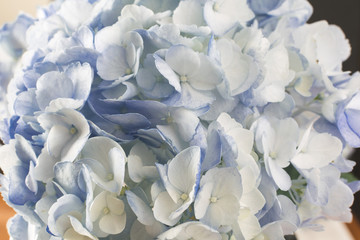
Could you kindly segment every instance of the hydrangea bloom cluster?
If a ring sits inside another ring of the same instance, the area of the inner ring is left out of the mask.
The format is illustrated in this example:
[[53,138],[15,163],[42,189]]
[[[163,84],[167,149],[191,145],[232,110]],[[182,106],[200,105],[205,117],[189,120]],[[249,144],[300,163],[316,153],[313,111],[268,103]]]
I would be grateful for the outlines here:
[[21,14],[14,23],[6,25],[0,30],[0,136],[5,145],[0,147],[1,191],[5,201],[18,212],[7,224],[12,239],[54,240],[61,239],[123,239],[140,240],[157,239],[256,240],[263,239],[278,240],[302,227],[320,229],[315,220],[326,218],[351,222],[351,206],[354,194],[360,187],[359,181],[347,182],[341,175],[352,170],[354,164],[342,154],[347,146],[360,147],[360,73],[342,72],[342,63],[350,55],[350,46],[341,29],[324,21],[307,24],[313,7],[305,0],[59,0],[38,10],[38,19]]

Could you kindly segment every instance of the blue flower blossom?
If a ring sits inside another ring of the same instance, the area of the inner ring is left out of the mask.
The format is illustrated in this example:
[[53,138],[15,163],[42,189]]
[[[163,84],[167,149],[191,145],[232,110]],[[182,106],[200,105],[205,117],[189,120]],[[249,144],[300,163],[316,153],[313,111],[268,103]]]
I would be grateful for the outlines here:
[[0,147],[0,166],[5,175],[0,175],[1,193],[4,199],[18,213],[9,221],[8,230],[12,239],[124,239],[137,240],[160,239],[204,239],[221,240],[281,239],[302,227],[317,228],[315,221],[321,217],[350,222],[353,194],[360,189],[359,181],[347,182],[341,173],[351,172],[355,164],[344,155],[348,146],[360,146],[358,120],[360,75],[342,71],[342,63],[350,54],[348,41],[339,28],[324,21],[307,24],[313,9],[307,0],[83,0],[57,0],[39,10],[36,19],[21,14],[15,22],[0,28],[0,138],[6,144]]

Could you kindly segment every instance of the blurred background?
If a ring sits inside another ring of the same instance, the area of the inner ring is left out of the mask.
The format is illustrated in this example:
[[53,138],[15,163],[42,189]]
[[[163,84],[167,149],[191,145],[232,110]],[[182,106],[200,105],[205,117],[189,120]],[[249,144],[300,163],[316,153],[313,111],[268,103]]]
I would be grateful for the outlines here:
[[[352,52],[351,56],[343,65],[343,70],[354,72],[360,70],[360,0],[309,0],[314,8],[314,13],[309,22],[312,22],[325,19],[331,24],[335,24],[340,26],[349,40],[352,47]],[[0,0],[0,26],[7,22],[15,20],[15,19],[20,10],[31,15],[35,16],[37,6],[47,4],[51,0]],[[347,239],[344,232],[339,232],[340,238],[336,236],[336,233],[330,231],[336,228],[342,228],[338,225],[332,225],[327,228],[326,232],[319,235],[304,235],[298,234],[298,240],[305,240],[310,239],[315,240],[332,239],[336,240],[341,239]],[[4,240],[8,239],[5,226],[7,219],[14,214],[12,210],[6,207],[6,205],[0,200],[0,240]],[[360,150],[356,150],[351,156],[350,159],[357,161],[358,163],[354,170],[354,174],[360,179]],[[360,219],[360,193],[355,194],[355,200],[352,208],[357,219]],[[355,224],[351,224],[350,227],[355,238],[353,239],[360,239],[360,230]]]

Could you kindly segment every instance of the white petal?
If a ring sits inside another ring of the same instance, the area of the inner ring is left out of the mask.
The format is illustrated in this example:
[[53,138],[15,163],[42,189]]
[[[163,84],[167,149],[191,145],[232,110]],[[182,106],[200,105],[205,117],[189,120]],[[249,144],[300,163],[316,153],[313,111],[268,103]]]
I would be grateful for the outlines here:
[[244,235],[245,239],[253,239],[254,237],[260,233],[261,229],[258,219],[253,215],[250,215],[244,219],[241,219],[238,223],[242,233]]
[[249,192],[243,194],[241,197],[240,203],[242,207],[248,207],[250,210],[252,214],[256,214],[258,211],[262,209],[266,202],[265,198],[264,197],[260,191],[256,188],[253,188],[253,190]]
[[203,25],[204,21],[203,16],[201,3],[198,1],[189,0],[187,1],[181,1],[176,9],[174,10],[173,15],[173,23],[177,25],[180,24],[191,25],[195,25],[199,26]]
[[342,148],[342,143],[338,138],[334,137],[329,134],[325,133],[320,133],[322,134],[317,134],[310,139],[306,150],[304,150],[295,156],[291,161],[298,167],[304,169],[314,168],[318,168],[323,167],[327,165],[332,161],[333,161],[341,154]]
[[114,45],[110,46],[98,57],[96,65],[98,72],[99,75],[102,79],[107,80],[116,80],[121,77],[122,77],[128,74],[127,73],[128,69],[131,69],[126,59],[127,54],[126,53],[125,49],[119,46]]
[[116,234],[120,233],[125,229],[126,221],[126,215],[124,214],[120,215],[115,215],[111,213],[102,217],[99,222],[99,226],[102,231],[109,234]]
[[68,143],[69,143],[72,138],[74,138],[73,134],[70,133],[70,126],[56,125],[51,128],[51,129],[48,135],[47,141],[48,145],[48,151],[52,157],[59,159],[61,156],[64,146]]
[[72,97],[76,99],[81,99],[86,100],[90,93],[91,86],[93,79],[94,75],[93,70],[89,64],[85,63],[81,65],[80,63],[74,63],[76,64],[71,64],[69,68],[67,68],[65,72],[66,76],[72,80],[74,87],[74,91]]
[[275,161],[270,158],[267,161],[269,165],[270,174],[274,181],[281,190],[286,191],[290,189],[291,185],[292,184],[291,179],[287,172],[282,168],[278,166],[275,162]]
[[89,211],[90,213],[90,218],[92,222],[96,221],[103,212],[103,210],[106,206],[107,207],[106,197],[107,193],[108,192],[104,191],[102,192],[96,196],[92,203],[91,203]]
[[124,212],[125,206],[122,200],[121,200],[110,194],[107,194],[106,199],[107,206],[112,214],[117,215],[122,215]]
[[177,45],[170,48],[169,49],[166,53],[165,58],[166,63],[177,73],[181,76],[185,76],[190,75],[197,71],[200,66],[200,59],[198,54],[190,48],[182,45]]
[[[110,166],[114,176],[114,180],[117,182],[120,191],[122,187],[123,187],[124,183],[125,169],[125,156],[123,150],[117,147],[113,147],[109,152],[109,156]],[[119,190],[118,194],[120,194],[120,192]]]
[[127,191],[126,194],[127,199],[129,204],[131,208],[134,212],[139,222],[145,225],[151,225],[155,223],[156,221],[153,215],[153,212],[151,208],[140,198],[130,191]]
[[188,76],[188,80],[193,87],[198,90],[211,90],[213,89],[221,82],[222,78],[220,72],[216,67],[214,63],[206,56],[203,54],[199,54],[200,64],[199,68],[197,70],[194,74]]
[[37,90],[36,91],[36,99],[40,108],[40,109],[44,110],[49,104],[53,99],[60,98],[72,98],[73,94],[74,88],[72,81],[65,74],[58,72],[52,71],[54,72],[49,72],[42,75],[38,80],[36,86]]
[[169,65],[162,59],[157,55],[155,53],[154,57],[155,59],[155,63],[156,67],[161,74],[169,81],[169,84],[173,86],[177,92],[181,92],[181,88],[180,81],[179,77]]
[[[110,167],[109,156],[110,158],[109,153],[112,148],[117,148],[122,152],[121,156],[125,156],[125,154],[122,148],[118,143],[111,139],[106,137],[93,137],[88,140],[85,145],[81,152],[81,158],[88,158],[96,160],[102,164],[106,170],[110,173],[112,172],[112,168]],[[119,154],[120,157],[120,153],[118,153],[114,152],[114,153]]]
[[178,133],[182,138],[184,141],[189,142],[193,137],[195,133],[200,121],[199,119],[193,111],[190,111],[184,108],[179,108],[177,109],[171,113],[171,117],[176,124],[177,129]]
[[49,154],[45,144],[45,146],[42,151],[37,160],[37,163],[34,169],[34,175],[36,179],[40,181],[47,182],[47,180],[54,177],[55,176],[54,173],[53,168],[57,160]]
[[213,184],[212,183],[209,183],[202,185],[199,191],[195,200],[194,207],[195,212],[195,216],[198,220],[199,219],[203,218],[205,214],[210,203],[210,200],[213,188]]
[[159,194],[154,203],[153,211],[154,213],[154,217],[159,221],[165,224],[170,226],[174,226],[180,219],[181,215],[179,217],[172,219],[169,218],[170,214],[177,209],[180,205],[173,202],[173,201],[170,196],[167,192],[163,192]]
[[168,176],[171,184],[184,193],[189,194],[193,189],[195,185],[196,181],[197,175],[200,169],[200,149],[197,145],[193,147],[190,147],[177,154],[173,160],[168,164]]

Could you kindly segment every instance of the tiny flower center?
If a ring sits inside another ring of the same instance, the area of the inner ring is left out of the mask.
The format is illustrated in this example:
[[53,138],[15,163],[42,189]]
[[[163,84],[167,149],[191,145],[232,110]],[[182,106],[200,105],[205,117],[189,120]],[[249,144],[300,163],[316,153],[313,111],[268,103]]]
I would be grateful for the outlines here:
[[220,4],[219,3],[215,3],[213,6],[213,10],[217,12],[217,10],[218,12],[220,8]]
[[183,193],[180,198],[185,201],[186,200],[188,199],[188,195],[185,193]]
[[128,75],[132,73],[132,70],[129,68],[128,67],[125,71],[125,74]]
[[271,152],[270,152],[269,156],[273,159],[275,159],[277,157],[277,153],[273,151]]
[[106,207],[103,209],[103,213],[106,215],[110,213],[110,211],[108,207]]
[[181,75],[180,77],[180,81],[184,83],[185,82],[187,82],[188,78],[186,75]]
[[110,173],[107,175],[107,179],[110,181],[114,179],[114,175],[111,173]]
[[70,134],[74,135],[77,131],[78,130],[74,127],[71,127],[69,133],[70,131]]
[[173,122],[174,120],[171,115],[172,114],[168,113],[166,118],[166,122],[169,124]]
[[210,200],[211,203],[216,203],[218,199],[217,197],[211,197]]

